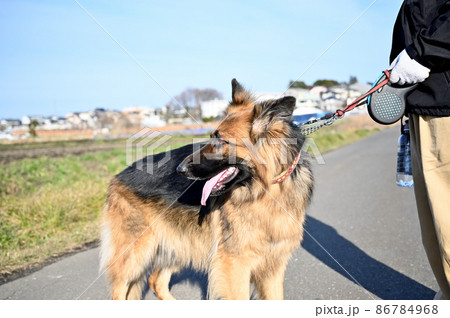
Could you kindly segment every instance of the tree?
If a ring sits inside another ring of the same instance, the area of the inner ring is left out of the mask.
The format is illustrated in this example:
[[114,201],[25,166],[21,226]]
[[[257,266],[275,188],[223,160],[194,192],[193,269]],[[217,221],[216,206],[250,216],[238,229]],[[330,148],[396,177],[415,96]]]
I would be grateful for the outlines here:
[[167,114],[166,120],[173,116],[173,112],[177,110],[185,109],[189,112],[187,116],[192,117],[200,122],[202,117],[201,110],[201,103],[211,100],[223,98],[222,94],[218,91],[214,89],[210,88],[201,89],[193,88],[187,88],[179,94],[173,98],[166,104]]
[[212,122],[216,119],[215,118],[214,116],[209,116],[211,117],[204,117],[203,116],[202,121],[206,123],[208,122]]
[[322,86],[329,87],[338,85],[339,83],[336,81],[334,80],[322,79],[320,80],[316,80],[318,81],[314,82],[314,86]]
[[358,81],[356,76],[350,76],[349,83],[351,85],[357,83]]
[[288,88],[301,88],[306,89],[311,88],[303,81],[290,81],[289,84]]
[[32,136],[34,138],[38,137],[37,136],[37,134],[36,129],[39,124],[37,120],[33,120],[29,123],[28,127],[29,125],[29,132],[30,136]]

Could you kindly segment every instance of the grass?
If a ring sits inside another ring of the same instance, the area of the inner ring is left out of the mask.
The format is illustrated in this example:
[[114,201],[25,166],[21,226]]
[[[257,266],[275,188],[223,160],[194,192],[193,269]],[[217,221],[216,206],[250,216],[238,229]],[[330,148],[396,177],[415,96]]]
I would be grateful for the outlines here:
[[[98,223],[105,200],[107,186],[111,177],[122,170],[126,165],[126,152],[123,146],[117,149],[56,158],[42,157],[15,161],[0,165],[0,276],[4,276],[16,270],[30,267],[43,262],[50,257],[62,254],[88,242],[98,239],[99,235]],[[311,135],[321,152],[326,152],[368,136],[379,130],[368,124],[355,123],[355,120],[340,121]],[[170,141],[172,149],[191,142],[191,136],[174,136]],[[166,150],[166,145],[155,152]],[[55,143],[56,147],[62,143]]]
[[65,250],[69,250],[83,243],[98,238],[97,222],[105,199],[105,191],[110,177],[121,170],[125,164],[125,150],[115,150],[101,153],[94,153],[54,159],[46,157],[34,159],[25,159],[7,164],[0,168],[0,217],[2,221],[0,225],[0,264],[1,272],[9,272],[27,263],[40,262]]

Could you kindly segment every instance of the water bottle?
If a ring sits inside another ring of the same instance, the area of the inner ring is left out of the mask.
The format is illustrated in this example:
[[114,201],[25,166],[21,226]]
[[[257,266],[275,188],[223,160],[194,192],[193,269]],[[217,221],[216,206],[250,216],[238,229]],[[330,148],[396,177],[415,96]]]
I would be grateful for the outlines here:
[[414,182],[413,181],[411,161],[410,142],[409,127],[409,123],[407,119],[402,127],[402,133],[398,140],[398,147],[397,166],[396,185],[403,187],[413,187]]

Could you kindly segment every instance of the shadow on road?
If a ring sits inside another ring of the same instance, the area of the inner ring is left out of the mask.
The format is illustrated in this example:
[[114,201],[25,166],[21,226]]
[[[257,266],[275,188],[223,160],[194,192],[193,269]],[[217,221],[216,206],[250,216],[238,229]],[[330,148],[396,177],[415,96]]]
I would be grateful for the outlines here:
[[[350,241],[342,236],[332,227],[308,215],[305,228],[309,235],[305,232],[304,239],[301,246],[312,255],[338,273],[356,284],[355,279],[363,288],[382,299],[397,300],[410,300],[433,299],[435,292],[422,284],[384,264],[370,256]],[[171,290],[174,285],[187,282],[191,285],[196,285],[201,289],[202,295],[202,299],[206,299],[207,295],[207,291],[208,279],[206,274],[199,273],[190,269],[186,269],[179,273],[172,276],[169,287]],[[311,238],[313,237],[343,266],[341,267]],[[143,293],[149,292],[148,287]]]
[[185,282],[185,281],[189,282],[190,285],[196,285],[201,288],[202,297],[200,297],[204,300],[207,299],[207,293],[208,279],[206,274],[200,273],[195,271],[191,269],[186,269],[181,272],[176,274],[172,277],[169,285],[169,289],[171,289],[173,285],[175,285],[181,282]]
[[[338,273],[355,283],[354,278],[365,289],[382,299],[397,300],[408,300],[433,299],[435,292],[429,288],[384,264],[370,256],[351,242],[342,236],[332,227],[323,223],[315,218],[308,216],[305,227],[306,230],[310,235],[305,232],[304,239],[302,247],[322,262]],[[341,267],[311,238],[313,237],[343,266]],[[354,277],[350,277],[348,273]]]
[[[206,301],[207,297],[208,279],[207,274],[198,272],[192,269],[188,268],[178,273],[174,274],[171,278],[169,285],[169,290],[173,291],[172,290],[172,286],[182,283],[187,283],[192,286],[197,286],[201,291],[201,299]],[[152,293],[147,283],[144,288],[142,294],[143,299],[147,293]],[[150,276],[151,272],[147,275]],[[148,276],[147,279],[148,282]]]

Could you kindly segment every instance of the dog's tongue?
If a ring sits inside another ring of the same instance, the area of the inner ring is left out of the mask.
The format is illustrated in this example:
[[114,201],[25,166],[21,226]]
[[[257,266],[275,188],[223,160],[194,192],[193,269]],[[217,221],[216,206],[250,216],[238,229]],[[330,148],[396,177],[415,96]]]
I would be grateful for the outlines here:
[[211,193],[213,188],[217,183],[224,173],[228,170],[224,170],[226,171],[221,172],[212,178],[207,181],[204,186],[203,189],[201,201],[201,205],[205,206],[206,204],[206,202]]

